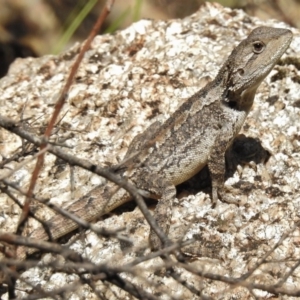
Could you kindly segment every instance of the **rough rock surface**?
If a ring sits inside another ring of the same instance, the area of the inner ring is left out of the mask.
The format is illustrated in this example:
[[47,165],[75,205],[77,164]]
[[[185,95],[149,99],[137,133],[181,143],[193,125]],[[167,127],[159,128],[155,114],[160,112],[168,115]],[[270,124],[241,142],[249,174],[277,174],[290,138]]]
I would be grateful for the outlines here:
[[[284,24],[273,21],[264,22],[247,16],[243,11],[226,9],[216,4],[206,4],[195,14],[182,20],[160,21],[141,20],[128,28],[113,35],[98,36],[85,56],[52,138],[67,145],[66,151],[101,165],[118,162],[123,157],[132,138],[156,120],[164,120],[185,100],[214,77],[231,50],[257,26],[288,27]],[[259,88],[253,108],[243,128],[245,143],[235,143],[236,156],[241,156],[241,163],[226,183],[240,202],[240,206],[218,203],[217,208],[211,209],[209,189],[203,191],[186,185],[180,188],[173,212],[173,224],[169,234],[174,240],[186,232],[186,238],[194,237],[198,242],[185,251],[195,256],[191,266],[207,272],[235,278],[244,274],[278,242],[282,236],[294,228],[291,234],[266,258],[266,262],[255,271],[249,281],[271,286],[275,285],[300,258],[300,231],[296,225],[300,216],[300,97],[299,93],[300,71],[300,43],[299,32],[293,29],[294,39],[286,54]],[[40,135],[53,111],[54,105],[79,48],[76,44],[71,50],[59,56],[51,56],[16,61],[7,76],[0,81],[0,96],[1,114],[16,120],[25,119],[29,129]],[[161,299],[200,299],[202,294],[217,299],[253,299],[255,295],[264,299],[277,297],[265,291],[245,289],[240,286],[232,288],[220,281],[208,280],[178,268],[186,282],[200,292],[198,296],[164,273],[157,272],[162,261],[158,258],[138,265],[132,273],[125,273],[121,275]],[[111,230],[126,226],[125,232],[133,241],[134,247],[125,247],[117,239],[99,237],[87,230],[75,240],[71,247],[96,263],[107,263],[113,265],[124,265],[136,257],[148,253],[147,247],[149,228],[139,210],[125,209],[100,220],[97,224]],[[51,198],[53,202],[64,206],[105,180],[78,168],[73,169],[75,190],[71,193],[71,168],[51,154],[47,154],[44,167],[34,193],[43,198]],[[23,273],[22,278],[49,291],[74,283],[79,279],[76,274],[53,273],[50,268],[33,268]],[[32,158],[33,153],[29,152],[6,164],[0,171],[0,176],[22,164],[24,165],[7,179],[18,184],[23,190],[27,188],[35,162]],[[18,208],[6,194],[0,194],[1,213],[0,218],[0,231],[14,232],[20,213]],[[0,128],[0,163],[20,150],[22,143],[20,138]],[[134,299],[130,295],[112,285],[96,281],[98,293],[108,299]],[[77,283],[76,289],[64,294],[65,299],[96,299],[97,297],[88,285]],[[280,287],[292,291],[300,286],[300,271],[298,267],[284,282]],[[18,296],[23,297],[34,288],[19,282],[20,289]],[[41,208],[39,214],[48,219],[52,212],[48,209]],[[44,264],[58,257],[48,254],[41,257]],[[30,226],[37,226],[33,221]]]

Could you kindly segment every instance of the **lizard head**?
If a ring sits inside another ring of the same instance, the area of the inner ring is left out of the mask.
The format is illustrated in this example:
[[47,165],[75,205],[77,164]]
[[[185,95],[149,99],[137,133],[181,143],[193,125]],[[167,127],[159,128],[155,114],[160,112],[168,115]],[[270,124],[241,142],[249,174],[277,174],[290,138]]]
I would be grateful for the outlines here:
[[223,76],[223,81],[226,91],[226,98],[230,98],[230,101],[235,101],[234,98],[243,99],[242,95],[247,95],[244,100],[249,102],[253,101],[256,90],[265,77],[266,77],[283,54],[287,49],[292,39],[292,32],[287,29],[267,27],[258,27],[251,32],[249,36],[245,39],[234,49],[226,62],[220,71]]

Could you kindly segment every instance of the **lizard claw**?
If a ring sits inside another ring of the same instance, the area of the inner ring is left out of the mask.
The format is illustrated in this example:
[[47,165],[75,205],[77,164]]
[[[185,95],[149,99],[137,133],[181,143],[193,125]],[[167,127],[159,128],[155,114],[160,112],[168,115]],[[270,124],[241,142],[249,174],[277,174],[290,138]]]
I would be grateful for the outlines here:
[[215,208],[217,203],[217,201],[218,199],[223,202],[230,204],[234,204],[238,206],[240,205],[240,202],[227,194],[224,190],[225,189],[218,189],[214,188],[212,192],[212,207]]

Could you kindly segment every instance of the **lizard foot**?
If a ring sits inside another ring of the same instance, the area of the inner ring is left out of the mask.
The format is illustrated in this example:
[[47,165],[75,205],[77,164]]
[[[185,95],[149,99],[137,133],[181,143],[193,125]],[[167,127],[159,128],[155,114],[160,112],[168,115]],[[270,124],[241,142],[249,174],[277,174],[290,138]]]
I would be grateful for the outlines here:
[[223,187],[222,189],[213,189],[212,192],[212,206],[215,207],[218,199],[223,202],[230,204],[234,204],[238,206],[240,205],[240,201],[239,201],[231,195],[230,195],[224,191]]

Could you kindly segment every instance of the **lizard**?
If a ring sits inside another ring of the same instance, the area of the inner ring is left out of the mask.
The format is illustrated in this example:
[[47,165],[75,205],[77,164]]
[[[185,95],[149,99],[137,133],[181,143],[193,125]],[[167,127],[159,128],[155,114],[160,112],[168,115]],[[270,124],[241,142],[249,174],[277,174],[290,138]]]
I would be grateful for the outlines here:
[[[172,204],[176,194],[176,186],[190,178],[207,165],[210,173],[212,184],[211,198],[214,206],[218,200],[232,202],[224,190],[225,158],[225,153],[241,129],[254,101],[257,88],[269,73],[287,49],[292,39],[292,32],[287,29],[267,27],[258,27],[252,31],[248,37],[240,42],[233,50],[213,80],[189,98],[164,122],[155,122],[143,133],[135,137],[129,147],[124,159],[118,164],[113,166],[109,169],[123,177],[136,186],[142,196],[159,200],[154,212],[157,223],[164,233],[168,233],[172,211]],[[71,204],[65,209],[88,222],[99,218],[132,199],[128,192],[109,181],[105,186],[97,186],[88,193]],[[48,221],[51,239],[55,240],[78,228],[78,224],[58,214]],[[41,240],[46,240],[50,238],[41,227],[32,232],[30,237]],[[33,250],[22,246],[17,248],[17,257],[24,260]],[[162,246],[156,234],[150,231],[150,241],[152,249],[157,249]]]

